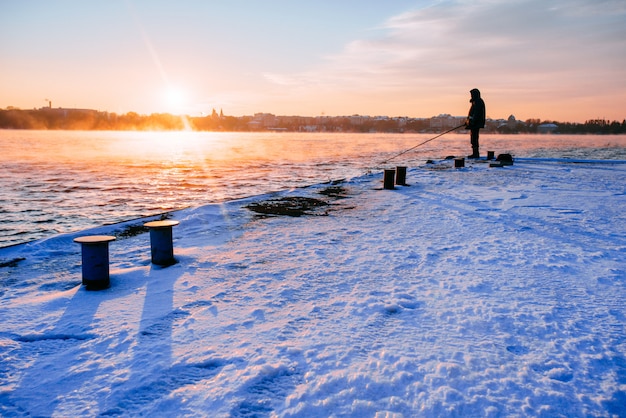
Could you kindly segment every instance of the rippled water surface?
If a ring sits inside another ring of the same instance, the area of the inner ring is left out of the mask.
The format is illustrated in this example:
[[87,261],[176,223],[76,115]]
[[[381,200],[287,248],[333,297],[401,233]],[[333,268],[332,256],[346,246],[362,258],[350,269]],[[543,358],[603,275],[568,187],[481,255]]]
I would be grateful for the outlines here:
[[[1,155],[0,196],[0,247],[28,241],[52,235],[174,210],[338,179],[358,176],[370,171],[398,165],[416,166],[431,158],[437,159],[450,155],[467,155],[470,151],[468,135],[453,133],[443,136],[398,157],[385,164],[380,163],[436,135],[434,134],[359,134],[261,133],[37,131],[0,130]],[[481,135],[481,152],[511,153],[518,157],[574,158],[579,159],[626,159],[626,136]]]

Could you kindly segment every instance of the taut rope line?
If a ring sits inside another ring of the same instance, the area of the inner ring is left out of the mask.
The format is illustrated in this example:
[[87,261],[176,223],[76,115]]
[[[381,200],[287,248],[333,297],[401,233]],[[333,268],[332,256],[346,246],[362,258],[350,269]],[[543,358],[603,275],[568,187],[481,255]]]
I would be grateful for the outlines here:
[[396,158],[404,154],[437,138],[444,135],[445,134],[466,126],[463,124],[456,127],[452,128],[433,137],[415,146],[401,152],[385,160],[380,162],[379,165],[385,164],[391,160]]

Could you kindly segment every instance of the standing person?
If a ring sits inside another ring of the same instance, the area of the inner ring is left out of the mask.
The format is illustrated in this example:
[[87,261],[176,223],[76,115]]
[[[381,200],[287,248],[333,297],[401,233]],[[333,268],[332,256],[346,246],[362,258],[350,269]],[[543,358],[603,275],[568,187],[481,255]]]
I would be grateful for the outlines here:
[[472,154],[467,158],[479,158],[479,129],[485,127],[486,113],[486,107],[478,89],[475,88],[470,91],[471,97],[470,101],[471,105],[465,125],[470,131],[470,136],[472,148]]

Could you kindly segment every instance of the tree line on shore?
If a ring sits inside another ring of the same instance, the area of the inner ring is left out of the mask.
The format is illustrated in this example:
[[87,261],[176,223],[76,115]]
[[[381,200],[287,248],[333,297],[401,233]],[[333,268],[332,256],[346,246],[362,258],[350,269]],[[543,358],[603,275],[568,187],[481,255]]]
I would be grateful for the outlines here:
[[[198,117],[180,116],[163,113],[144,115],[133,112],[118,114],[87,109],[46,108],[27,110],[8,108],[0,110],[0,129],[79,130],[180,130],[213,131],[265,131],[269,130],[284,131],[331,132],[436,132],[453,127],[458,123],[459,119],[450,117],[452,125],[441,125],[433,122],[433,118],[384,117],[352,116],[325,116],[313,117],[291,116],[276,116],[269,114],[257,114],[253,116],[224,116],[213,111],[211,115]],[[540,127],[549,124],[557,125],[551,133],[574,134],[626,134],[626,119],[621,122],[602,119],[592,119],[582,123],[559,122],[550,120],[530,119],[513,123],[509,121],[488,119],[485,131],[506,134],[542,132]]]

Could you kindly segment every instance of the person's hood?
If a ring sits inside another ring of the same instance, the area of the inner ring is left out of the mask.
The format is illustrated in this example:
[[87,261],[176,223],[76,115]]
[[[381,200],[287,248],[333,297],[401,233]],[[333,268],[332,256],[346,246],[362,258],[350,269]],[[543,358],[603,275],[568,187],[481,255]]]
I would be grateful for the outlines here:
[[475,89],[470,90],[471,98],[470,102],[472,102],[475,100],[480,98],[481,97],[480,92],[478,89],[474,88]]

